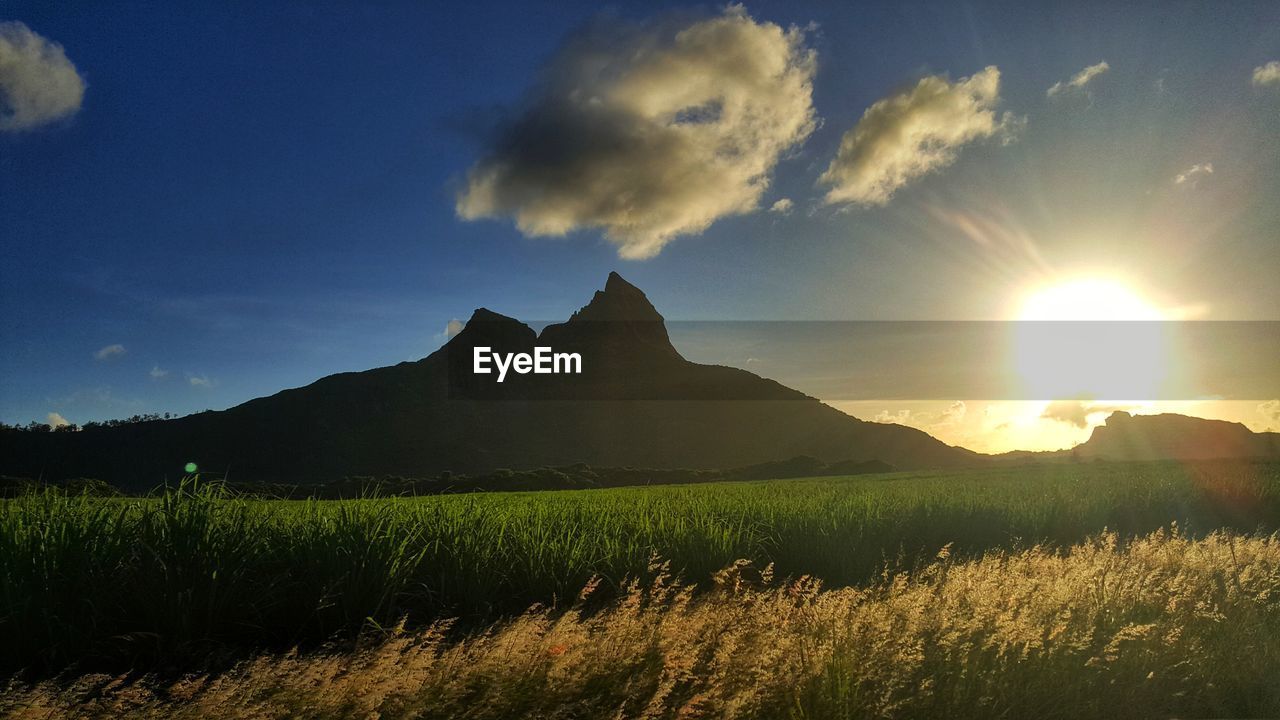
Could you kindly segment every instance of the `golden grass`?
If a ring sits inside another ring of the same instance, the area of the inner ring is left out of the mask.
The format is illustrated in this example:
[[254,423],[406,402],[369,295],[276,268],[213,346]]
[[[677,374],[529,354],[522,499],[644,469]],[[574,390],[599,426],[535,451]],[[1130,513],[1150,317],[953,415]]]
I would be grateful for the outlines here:
[[1280,716],[1280,537],[1225,534],[1192,540],[1173,529],[1123,543],[1109,533],[1060,553],[1046,548],[991,553],[971,562],[954,562],[944,549],[935,563],[911,574],[887,574],[866,587],[825,590],[813,579],[778,582],[743,562],[718,573],[714,591],[696,595],[658,569],[652,581],[632,584],[622,599],[596,612],[553,613],[539,608],[459,642],[447,640],[443,625],[417,633],[398,632],[368,649],[341,654],[262,656],[222,675],[191,677],[176,683],[100,675],[31,687],[12,682],[0,703],[5,717],[354,718],[732,718],[1063,717]]

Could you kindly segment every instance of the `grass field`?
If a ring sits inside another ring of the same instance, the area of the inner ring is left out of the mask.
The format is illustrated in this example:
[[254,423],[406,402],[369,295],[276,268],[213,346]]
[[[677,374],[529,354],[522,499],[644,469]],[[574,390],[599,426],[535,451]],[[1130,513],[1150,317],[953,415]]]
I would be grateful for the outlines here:
[[1278,538],[1217,533],[1198,539],[1163,531],[1125,542],[1110,533],[1065,550],[1038,547],[1019,551],[993,551],[966,562],[945,553],[910,573],[889,574],[856,588],[824,590],[815,579],[773,582],[766,571],[741,563],[723,571],[697,596],[660,571],[647,585],[631,585],[617,601],[599,612],[533,610],[460,641],[450,639],[447,625],[391,634],[382,642],[355,651],[261,656],[224,673],[180,678],[85,676],[72,683],[11,684],[0,697],[0,714],[6,717],[161,718],[615,718],[1084,718],[1275,717],[1280,715],[1280,547]]
[[1041,466],[979,471],[645,487],[590,491],[466,495],[342,501],[270,501],[222,497],[214,486],[190,487],[155,498],[103,499],[44,493],[0,504],[0,665],[37,677],[78,663],[80,670],[146,668],[178,671],[243,658],[247,652],[315,646],[335,638],[369,637],[406,620],[411,628],[454,616],[468,630],[523,612],[534,603],[564,608],[593,577],[600,577],[599,605],[630,578],[648,582],[654,557],[667,561],[670,573],[688,583],[701,584],[738,559],[772,564],[779,578],[809,575],[832,587],[866,584],[889,568],[908,570],[930,561],[944,546],[956,562],[974,558],[989,550],[1068,546],[1109,528],[1122,540],[1174,524],[1194,538],[1220,528],[1268,533],[1280,527],[1280,465],[1151,463]]

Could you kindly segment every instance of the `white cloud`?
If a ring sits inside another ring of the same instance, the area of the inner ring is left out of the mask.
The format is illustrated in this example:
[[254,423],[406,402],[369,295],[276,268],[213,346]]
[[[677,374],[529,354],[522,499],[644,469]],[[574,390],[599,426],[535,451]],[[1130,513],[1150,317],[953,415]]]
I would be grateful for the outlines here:
[[58,412],[48,412],[46,423],[51,427],[56,428],[70,425],[71,423]]
[[1280,61],[1271,61],[1254,69],[1252,75],[1251,84],[1255,87],[1261,87],[1280,86]]
[[1258,412],[1270,422],[1280,423],[1280,399],[1274,399],[1262,403],[1258,405]]
[[967,404],[963,401],[954,401],[948,406],[940,410],[921,410],[901,409],[895,412],[888,410],[882,410],[872,417],[872,422],[902,424],[920,428],[927,428],[933,426],[949,426],[961,424],[967,413]]
[[886,409],[879,412],[872,419],[873,422],[881,423],[904,424],[910,424],[912,419],[912,412],[906,408],[893,413]]
[[1185,171],[1176,175],[1174,179],[1174,184],[1183,186],[1194,189],[1202,179],[1214,173],[1214,168],[1212,163],[1195,164]]
[[214,382],[206,376],[202,375],[198,376],[192,376],[187,377],[191,386],[209,388],[213,386]]
[[878,101],[867,109],[855,127],[844,134],[837,155],[818,182],[830,188],[825,197],[827,203],[887,204],[896,191],[917,178],[951,165],[965,144],[1015,129],[1019,121],[1008,113],[998,119],[994,109],[999,103],[1000,72],[996,66],[990,66],[973,76],[953,82],[942,76],[929,76],[922,79],[911,89]]
[[127,351],[125,347],[121,344],[111,344],[100,349],[94,353],[94,358],[99,361],[103,361],[125,355]]
[[149,372],[149,376],[154,380],[159,380],[169,376],[169,371],[163,369],[156,365]]
[[80,108],[86,84],[60,46],[33,32],[24,23],[11,21],[0,23],[0,132],[29,129],[69,116]]
[[452,318],[446,324],[442,331],[433,335],[433,343],[442,344],[448,341],[460,333],[465,327],[466,323],[456,318]]
[[1088,93],[1086,87],[1090,82],[1110,69],[1108,62],[1103,61],[1087,67],[1077,73],[1065,83],[1059,81],[1049,88],[1046,93],[1048,97],[1054,97],[1063,93],[1074,92],[1081,92]]
[[793,210],[794,204],[792,200],[784,197],[776,201],[770,208],[770,212],[784,215],[789,214]]
[[521,112],[497,137],[482,160],[470,169],[455,209],[462,219],[511,217],[525,236],[558,236],[587,227],[601,229],[623,259],[649,259],[677,236],[700,233],[720,218],[753,211],[767,188],[774,167],[782,155],[809,136],[816,124],[811,95],[816,55],[805,46],[804,30],[753,20],[741,6],[730,5],[722,14],[695,22],[598,27],[568,42],[549,66]]

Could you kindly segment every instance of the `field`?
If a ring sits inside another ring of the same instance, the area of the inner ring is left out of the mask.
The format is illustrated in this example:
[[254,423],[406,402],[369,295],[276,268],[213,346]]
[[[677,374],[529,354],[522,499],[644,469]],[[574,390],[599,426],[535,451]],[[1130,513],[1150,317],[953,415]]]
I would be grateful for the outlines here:
[[[468,717],[550,716],[559,707],[570,717],[622,716],[885,717],[935,713],[1066,716],[1205,714],[1255,716],[1280,713],[1280,543],[1268,534],[1280,527],[1280,465],[1147,463],[1033,466],[1001,470],[572,491],[306,502],[230,498],[199,484],[152,499],[101,499],[44,493],[6,501],[0,508],[0,643],[4,669],[30,682],[75,665],[53,686],[12,685],[5,697],[15,715],[72,702],[84,712],[170,712],[173,697],[205,709],[234,693],[247,716],[295,716],[301,707],[330,708],[315,715],[450,716],[449,708]],[[102,691],[92,679],[67,687],[75,672],[157,670],[156,677]],[[183,673],[207,669],[212,679],[169,682]],[[299,645],[302,656],[276,654]]]

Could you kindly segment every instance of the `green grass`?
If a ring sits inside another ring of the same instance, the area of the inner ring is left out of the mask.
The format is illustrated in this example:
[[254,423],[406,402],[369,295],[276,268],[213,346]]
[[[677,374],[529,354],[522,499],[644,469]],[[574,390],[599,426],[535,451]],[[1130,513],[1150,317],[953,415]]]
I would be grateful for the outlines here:
[[274,501],[228,498],[206,485],[147,499],[101,499],[44,493],[0,503],[0,669],[46,673],[80,662],[83,667],[187,667],[252,650],[310,645],[409,620],[411,624],[460,615],[466,625],[520,612],[534,603],[567,605],[594,575],[608,587],[646,574],[654,555],[669,560],[672,572],[697,584],[740,557],[775,565],[778,576],[813,575],[834,586],[867,582],[888,566],[910,568],[930,560],[947,544],[956,558],[973,557],[988,549],[1071,545],[1108,527],[1124,539],[1176,523],[1192,536],[1220,528],[1270,532],[1280,527],[1280,465],[1151,463],[1046,466],[974,471],[534,493],[508,493],[337,501]]

